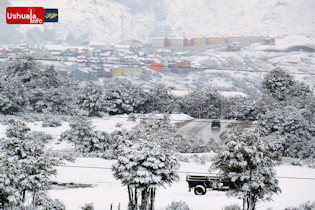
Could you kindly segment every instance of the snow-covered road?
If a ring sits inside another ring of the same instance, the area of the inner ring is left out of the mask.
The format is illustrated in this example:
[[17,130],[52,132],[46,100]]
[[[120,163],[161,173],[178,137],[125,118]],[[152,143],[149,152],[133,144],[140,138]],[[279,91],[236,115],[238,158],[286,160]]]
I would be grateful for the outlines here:
[[198,135],[196,136],[200,138],[205,141],[203,142],[208,142],[212,137],[218,144],[220,141],[220,134],[224,131],[226,126],[230,123],[237,123],[241,124],[246,127],[250,126],[252,122],[246,121],[226,120],[220,120],[221,124],[221,128],[211,128],[212,119],[195,119],[179,128],[178,132],[184,136],[184,137],[188,137],[193,134]]

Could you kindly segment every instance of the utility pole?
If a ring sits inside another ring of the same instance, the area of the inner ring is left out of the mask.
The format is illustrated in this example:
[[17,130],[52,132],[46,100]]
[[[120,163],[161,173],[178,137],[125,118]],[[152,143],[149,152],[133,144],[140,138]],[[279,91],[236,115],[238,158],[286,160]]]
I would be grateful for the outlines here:
[[120,38],[122,42],[124,38],[124,14],[123,14],[120,16],[121,20],[121,37]]

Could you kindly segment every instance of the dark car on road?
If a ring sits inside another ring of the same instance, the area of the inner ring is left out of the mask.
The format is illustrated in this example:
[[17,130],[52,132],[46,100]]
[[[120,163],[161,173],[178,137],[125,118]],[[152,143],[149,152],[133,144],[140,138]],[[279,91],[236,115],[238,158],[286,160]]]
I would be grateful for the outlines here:
[[221,126],[221,124],[219,120],[213,120],[211,126],[211,128],[220,128]]
[[245,116],[243,114],[239,114],[237,115],[236,115],[235,119],[238,120],[245,120]]

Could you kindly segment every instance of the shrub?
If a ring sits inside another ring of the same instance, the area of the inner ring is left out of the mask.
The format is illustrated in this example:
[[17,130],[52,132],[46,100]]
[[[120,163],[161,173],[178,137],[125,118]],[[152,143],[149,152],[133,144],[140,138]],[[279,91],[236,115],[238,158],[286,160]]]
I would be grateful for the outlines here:
[[94,208],[93,203],[87,203],[89,204],[84,204],[86,205],[80,208],[83,210],[94,210]]
[[234,204],[226,206],[221,210],[241,210],[241,207],[237,204]]
[[311,203],[310,201],[306,201],[308,202],[303,203],[296,207],[288,207],[284,209],[286,210],[314,210],[315,208],[315,202],[313,202]]
[[171,204],[166,207],[166,210],[191,210],[187,204],[185,203],[187,202],[181,201],[173,201]]
[[47,120],[43,121],[42,126],[45,127],[57,127],[62,125],[60,121],[56,119],[52,118],[53,119],[45,119]]

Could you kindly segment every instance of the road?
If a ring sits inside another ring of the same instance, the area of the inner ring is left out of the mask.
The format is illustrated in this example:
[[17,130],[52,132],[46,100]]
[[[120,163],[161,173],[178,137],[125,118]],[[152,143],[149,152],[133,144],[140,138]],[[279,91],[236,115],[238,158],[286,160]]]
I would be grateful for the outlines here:
[[221,128],[211,128],[212,119],[195,119],[191,121],[183,125],[183,126],[179,128],[178,132],[185,137],[189,137],[189,136],[194,134],[198,137],[201,138],[206,144],[212,137],[217,143],[221,143],[220,135],[225,129],[226,126],[230,123],[234,122],[242,124],[243,128],[248,127],[252,124],[252,122],[246,121],[226,120],[220,120],[221,124]]

